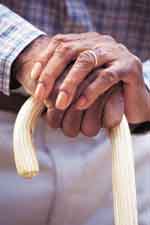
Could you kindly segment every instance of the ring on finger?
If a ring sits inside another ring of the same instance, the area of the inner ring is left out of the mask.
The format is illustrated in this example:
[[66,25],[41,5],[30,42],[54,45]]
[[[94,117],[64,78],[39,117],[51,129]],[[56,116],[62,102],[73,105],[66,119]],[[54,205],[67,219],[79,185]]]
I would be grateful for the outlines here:
[[94,68],[98,67],[99,64],[97,55],[94,50],[88,50],[84,52],[87,53],[89,55],[91,55],[94,59]]

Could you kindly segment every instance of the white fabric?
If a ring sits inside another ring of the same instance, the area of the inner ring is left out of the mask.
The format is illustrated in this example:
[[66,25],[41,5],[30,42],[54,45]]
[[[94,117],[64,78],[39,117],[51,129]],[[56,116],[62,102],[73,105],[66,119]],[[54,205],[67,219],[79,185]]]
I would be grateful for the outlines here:
[[[88,138],[81,135],[74,139],[64,137],[60,131],[51,130],[43,119],[40,120],[34,139],[36,144],[40,163],[40,175],[32,180],[25,180],[17,175],[14,166],[12,144],[12,137],[15,114],[0,111],[0,225],[90,225],[114,225],[113,218],[112,192],[111,189],[111,147],[107,136],[104,130],[95,138]],[[138,201],[139,225],[150,225],[150,134],[133,137],[136,166],[136,177]]]

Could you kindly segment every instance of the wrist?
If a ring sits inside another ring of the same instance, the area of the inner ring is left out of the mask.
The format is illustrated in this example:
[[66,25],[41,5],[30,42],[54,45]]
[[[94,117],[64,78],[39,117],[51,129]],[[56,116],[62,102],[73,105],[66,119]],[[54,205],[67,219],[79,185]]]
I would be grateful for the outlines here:
[[24,67],[28,67],[28,71],[30,74],[30,69],[31,71],[33,65],[36,60],[36,59],[38,56],[37,51],[38,53],[41,51],[41,47],[42,45],[42,49],[46,48],[50,40],[48,36],[44,35],[41,36],[37,38],[28,45],[19,55],[14,62],[12,66],[11,73],[11,81],[10,88],[13,89],[19,87],[21,84],[21,74],[23,73],[24,69]]
[[144,87],[144,88],[139,89],[135,89],[135,91],[133,92],[128,93],[124,93],[125,105],[125,110],[129,123],[134,124],[139,124],[148,121],[150,121],[150,94],[147,90],[145,86]]
[[43,35],[39,37],[32,42],[26,47],[18,57],[16,61],[17,64],[21,66],[22,65],[26,63],[32,62],[36,62],[35,61],[37,57],[37,52],[41,51],[41,47],[42,45],[42,49],[46,48],[49,42],[49,37],[45,35]]

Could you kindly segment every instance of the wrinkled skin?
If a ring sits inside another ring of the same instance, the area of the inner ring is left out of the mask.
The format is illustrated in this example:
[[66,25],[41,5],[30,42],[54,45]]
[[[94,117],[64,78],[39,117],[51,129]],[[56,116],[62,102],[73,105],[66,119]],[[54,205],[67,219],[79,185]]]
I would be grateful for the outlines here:
[[[53,100],[54,108],[47,111],[47,120],[51,127],[56,128],[61,127],[64,133],[69,136],[75,137],[79,132],[83,132],[86,136],[93,136],[97,134],[102,126],[108,128],[116,126],[120,121],[124,112],[130,123],[137,123],[149,121],[150,109],[149,103],[150,97],[148,92],[145,87],[142,72],[142,65],[139,59],[135,56],[124,46],[116,42],[112,37],[95,33],[78,34],[58,35],[52,38],[41,37],[32,43],[20,56],[16,64],[20,65],[17,77],[19,81],[29,93],[34,95],[40,102],[49,98]],[[98,64],[95,67],[95,58],[85,50],[93,50],[97,57]],[[38,67],[36,66],[38,62]]]
[[[102,126],[102,107],[99,107],[102,101],[97,100],[88,110],[81,111],[77,110],[73,104],[67,109],[63,111],[55,108],[55,103],[59,88],[67,73],[70,69],[72,65],[70,65],[64,72],[57,81],[55,87],[54,85],[53,91],[50,97],[49,97],[52,101],[54,105],[53,109],[51,108],[47,110],[46,114],[46,118],[49,125],[53,128],[61,128],[65,135],[72,137],[77,136],[81,131],[85,135],[90,137],[96,135],[99,131]],[[15,72],[17,75],[17,79],[29,94],[33,95],[34,92],[37,85],[36,79],[31,79],[30,75],[34,64],[39,58],[44,58],[43,55],[45,56],[45,51],[41,52],[41,49],[47,49],[48,44],[50,43],[51,39],[47,37],[41,37],[31,43],[29,47],[25,49],[15,62],[14,67]],[[81,90],[82,90],[92,81],[90,76],[81,86],[75,99],[80,95]],[[103,103],[104,106],[104,100]],[[94,73],[93,74],[95,77]]]

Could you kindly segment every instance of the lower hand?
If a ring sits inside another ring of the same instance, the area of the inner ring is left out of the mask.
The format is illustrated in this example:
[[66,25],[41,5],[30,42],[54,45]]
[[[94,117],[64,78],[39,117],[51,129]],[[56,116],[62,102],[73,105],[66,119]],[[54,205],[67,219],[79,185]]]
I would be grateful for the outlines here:
[[[77,136],[81,132],[87,136],[95,136],[99,131],[101,127],[100,118],[100,110],[99,105],[101,104],[97,100],[88,110],[80,111],[75,108],[75,105],[71,105],[67,110],[59,110],[54,107],[53,109],[48,109],[46,113],[47,120],[49,125],[53,128],[61,128],[65,135],[73,137]],[[37,39],[26,48],[19,56],[15,62],[13,66],[13,71],[15,71],[16,77],[20,83],[30,95],[33,95],[37,85],[37,76],[40,72],[41,68],[40,66],[36,68],[36,72],[37,73],[32,74],[33,68],[33,66],[39,59],[43,66],[46,64],[47,60],[49,60],[51,55],[48,49],[48,46],[51,46],[51,40],[48,36],[44,36]],[[59,80],[55,86],[51,98],[55,106],[55,103],[59,87],[65,78],[65,74],[61,76]],[[56,46],[53,46],[53,50],[54,50]],[[86,86],[86,83],[81,86]],[[31,79],[31,74],[33,75]],[[80,88],[83,89],[83,87]]]
[[[47,114],[47,120],[51,128],[61,128],[64,134],[71,137],[75,137],[81,132],[86,136],[91,137],[97,135],[101,128],[105,127],[109,128],[113,127],[118,124],[121,120],[124,109],[124,106],[121,86],[117,85],[101,96],[86,110],[77,110],[74,103],[79,97],[81,92],[92,82],[91,77],[96,75],[96,71],[92,75],[92,76],[85,80],[79,88],[75,97],[74,101],[65,111],[57,109],[55,107],[48,109]],[[67,69],[61,77],[56,81],[55,86],[50,97],[54,104],[55,104],[59,89],[69,70]]]

